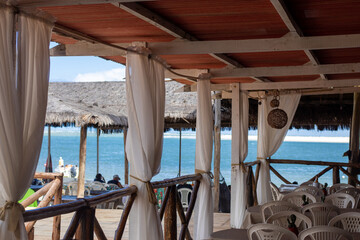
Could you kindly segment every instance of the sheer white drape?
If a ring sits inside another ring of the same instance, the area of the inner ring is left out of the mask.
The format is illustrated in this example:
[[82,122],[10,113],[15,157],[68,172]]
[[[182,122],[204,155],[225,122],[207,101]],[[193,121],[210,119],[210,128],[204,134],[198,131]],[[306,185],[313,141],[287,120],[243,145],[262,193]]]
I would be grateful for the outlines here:
[[[52,24],[36,19],[20,15],[18,23],[19,30],[18,35],[18,60],[14,51],[13,31],[15,28],[14,11],[0,6],[0,127],[0,205],[3,206],[4,221],[0,221],[0,239],[28,239],[24,225],[21,207],[16,203],[24,195],[32,180],[37,164],[42,142],[46,111],[49,73],[49,47]],[[15,75],[16,65],[18,71]]]
[[128,123],[129,125],[126,146],[126,151],[130,164],[131,184],[135,184],[138,188],[137,196],[130,213],[129,239],[136,240],[154,240],[163,239],[161,224],[156,205],[150,202],[149,197],[154,197],[153,191],[147,189],[148,185],[144,182],[149,182],[153,176],[159,173],[162,153],[164,124],[165,95],[164,74],[164,68],[157,62],[142,55],[131,53],[127,53],[126,76],[127,97],[128,115]]
[[233,88],[232,107],[232,139],[231,162],[232,163],[231,170],[231,214],[230,223],[232,228],[240,228],[244,219],[247,201],[246,186],[246,174],[244,166],[242,164],[248,153],[248,131],[249,105],[247,93],[240,92],[239,88]]
[[203,173],[196,201],[194,219],[194,238],[196,240],[209,238],[213,230],[213,203],[211,185],[211,179],[209,175],[211,168],[213,136],[213,116],[210,85],[210,80],[199,80],[197,84],[197,108],[196,131],[196,145],[195,168],[195,172]]
[[291,124],[300,100],[301,94],[293,94],[291,95],[284,95],[280,97],[280,104],[279,108],[283,110],[287,113],[288,117],[288,121],[285,127],[281,129],[275,129],[271,127],[267,122],[267,118],[268,114],[273,108],[270,107],[270,101],[274,98],[271,96],[261,99],[261,104],[258,109],[258,134],[257,157],[261,163],[260,167],[259,178],[257,186],[257,193],[258,203],[261,204],[271,201],[270,178],[270,174],[269,165],[266,160],[268,158],[272,156],[278,149],[281,145]]

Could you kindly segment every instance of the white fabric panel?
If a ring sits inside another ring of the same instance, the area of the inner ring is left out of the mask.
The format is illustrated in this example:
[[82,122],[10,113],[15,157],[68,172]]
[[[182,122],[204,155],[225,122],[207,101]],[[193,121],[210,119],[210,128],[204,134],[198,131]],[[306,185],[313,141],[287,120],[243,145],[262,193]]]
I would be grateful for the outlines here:
[[[41,148],[45,119],[47,100],[49,73],[49,47],[52,25],[36,19],[19,15],[18,50],[19,54],[17,62],[18,76],[14,73],[15,56],[13,50],[12,32],[15,27],[14,16],[12,10],[0,8],[0,104],[0,205],[4,206],[5,202],[17,202],[25,194],[33,178]],[[28,239],[24,225],[21,208],[15,207],[5,211],[5,221],[0,221],[0,239]]]
[[130,164],[130,171],[132,176],[142,180],[142,181],[137,180],[131,176],[131,184],[135,184],[138,188],[137,196],[130,213],[129,239],[140,240],[154,240],[163,239],[161,224],[156,205],[149,202],[148,193],[145,182],[150,181],[154,175],[159,174],[162,152],[164,124],[165,97],[164,68],[157,62],[142,55],[131,53],[127,53],[126,78],[128,115],[128,123],[129,125],[126,146],[126,151]]
[[208,239],[213,231],[213,199],[211,187],[211,180],[208,173],[212,170],[211,169],[213,138],[213,116],[210,85],[210,80],[199,80],[197,84],[197,108],[196,131],[196,147],[195,166],[196,172],[203,172],[195,206],[194,223],[194,239],[198,240],[203,239]]
[[247,93],[239,92],[239,88],[233,90],[232,107],[232,140],[231,161],[232,165],[231,170],[231,208],[230,223],[232,228],[240,228],[242,224],[244,219],[247,201],[246,186],[246,174],[240,164],[244,161],[248,153],[248,130],[249,108],[249,104],[248,97]]
[[291,124],[300,100],[301,94],[293,94],[291,95],[286,95],[280,96],[280,103],[279,108],[283,110],[287,113],[288,117],[288,121],[285,127],[281,129],[275,129],[271,127],[267,122],[267,118],[268,114],[273,108],[270,107],[270,101],[274,98],[271,96],[261,99],[261,104],[258,109],[258,134],[257,157],[260,160],[261,164],[257,186],[257,193],[258,203],[261,204],[271,201],[270,176],[269,164],[267,163],[266,159],[272,156],[278,149],[281,145]]

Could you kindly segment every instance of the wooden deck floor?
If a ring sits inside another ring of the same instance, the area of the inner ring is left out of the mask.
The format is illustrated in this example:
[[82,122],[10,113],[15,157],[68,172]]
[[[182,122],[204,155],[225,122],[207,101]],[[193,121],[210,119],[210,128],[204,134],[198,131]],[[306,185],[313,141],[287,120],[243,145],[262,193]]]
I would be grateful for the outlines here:
[[[96,209],[96,216],[105,234],[108,239],[113,239],[115,231],[119,222],[123,210],[103,209]],[[39,221],[35,225],[35,240],[47,240],[51,239],[52,231],[52,219],[44,219]],[[218,231],[230,228],[230,214],[222,213],[214,213],[214,231]],[[61,238],[64,235],[70,223],[73,213],[70,214],[62,215],[61,230]],[[126,226],[125,232],[122,239],[128,239],[128,226]],[[193,224],[191,220],[189,228],[191,235],[193,231]],[[178,229],[180,229],[180,221],[178,218]]]

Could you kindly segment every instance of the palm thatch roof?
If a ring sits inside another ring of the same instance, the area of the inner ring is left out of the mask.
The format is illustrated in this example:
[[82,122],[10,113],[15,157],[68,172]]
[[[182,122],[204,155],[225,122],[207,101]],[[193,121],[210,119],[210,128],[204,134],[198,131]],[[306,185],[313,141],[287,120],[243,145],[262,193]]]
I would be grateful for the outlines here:
[[[127,126],[126,86],[125,82],[52,82],[49,86],[48,104],[46,118],[46,125],[57,126],[66,126],[70,125],[81,126],[86,125],[100,128],[104,131],[121,131],[123,127]],[[175,91],[183,85],[174,81],[166,82],[165,128],[195,128],[196,116],[196,93],[178,93]]]
[[[126,87],[124,82],[96,82],[66,83],[54,82],[49,84],[49,93],[46,120],[46,125],[59,126],[66,126],[70,125],[81,126],[85,125],[94,127],[98,127],[105,132],[120,131],[127,126]],[[336,130],[339,128],[349,128],[351,123],[352,110],[353,106],[353,94],[339,94],[334,95],[302,96],[292,124],[291,128],[302,129],[314,129],[316,125],[318,130]],[[166,82],[165,129],[173,128],[178,129],[182,128],[189,129],[194,129],[196,124],[196,108],[197,100],[196,93],[187,92],[187,93],[175,91],[183,85],[174,81]],[[231,127],[231,100],[222,100],[222,127],[225,128]],[[258,103],[256,100],[250,99],[249,125],[252,129],[257,127],[257,115]]]

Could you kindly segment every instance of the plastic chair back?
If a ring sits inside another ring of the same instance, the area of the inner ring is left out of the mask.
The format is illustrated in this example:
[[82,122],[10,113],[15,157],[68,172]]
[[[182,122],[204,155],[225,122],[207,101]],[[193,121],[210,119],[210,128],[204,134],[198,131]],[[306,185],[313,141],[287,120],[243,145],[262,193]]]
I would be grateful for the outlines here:
[[291,192],[293,193],[286,194],[282,199],[283,201],[287,201],[292,203],[299,207],[302,207],[304,203],[303,198],[304,194],[309,201],[309,203],[313,203],[317,202],[317,199],[311,194],[307,192]]
[[312,186],[307,186],[303,185],[305,186],[301,186],[295,189],[294,192],[307,192],[311,194],[316,197],[317,201],[320,201],[321,197],[325,196],[324,195],[323,191],[320,189],[316,187]]
[[97,181],[93,181],[95,182],[92,182],[89,186],[91,190],[106,190],[105,184]]
[[184,209],[185,209],[186,211],[189,206],[189,196],[192,192],[192,190],[188,188],[181,188],[179,189],[178,190],[178,191],[180,195],[181,202]]
[[336,216],[330,220],[329,225],[329,226],[338,227],[349,232],[353,232],[351,233],[358,232],[359,234],[360,230],[360,213],[358,212],[347,212],[349,213],[344,213],[337,216]]
[[330,187],[329,192],[331,194],[335,193],[340,190],[348,188],[353,188],[355,187],[349,184],[341,183],[337,183]]
[[261,224],[256,224],[251,226],[248,230],[248,236],[250,240],[256,240],[254,239],[261,240],[297,240],[297,236],[295,234],[288,230],[282,227],[276,225],[260,223]]
[[304,206],[302,209],[302,213],[305,214],[308,210],[310,214],[310,218],[312,221],[312,225],[315,226],[324,225],[328,225],[329,222],[332,217],[339,214],[340,212],[339,208],[331,204],[323,203],[315,203]]
[[263,223],[265,223],[269,216],[282,211],[298,211],[299,209],[297,206],[289,202],[285,201],[275,201],[267,203],[261,205],[261,212]]
[[272,195],[272,200],[274,201],[281,200],[282,195],[281,195],[279,190],[277,186],[274,183],[270,182],[271,191]]
[[325,203],[330,203],[340,208],[354,208],[355,204],[355,199],[351,195],[344,193],[335,193],[330,195],[325,198]]
[[295,224],[299,231],[299,232],[305,229],[312,227],[312,224],[311,219],[306,216],[305,215],[295,211],[281,211],[283,212],[276,213],[268,218],[266,223],[275,224],[284,228],[288,228],[288,222],[287,220],[292,214],[296,216],[296,219]]
[[299,233],[298,239],[301,240],[309,239],[316,240],[352,240],[353,238],[350,233],[344,230],[335,227],[325,226],[317,226],[305,230]]
[[355,205],[354,208],[359,208],[360,198],[360,189],[356,188],[343,188],[345,189],[338,190],[337,193],[346,193],[354,197],[355,201]]

